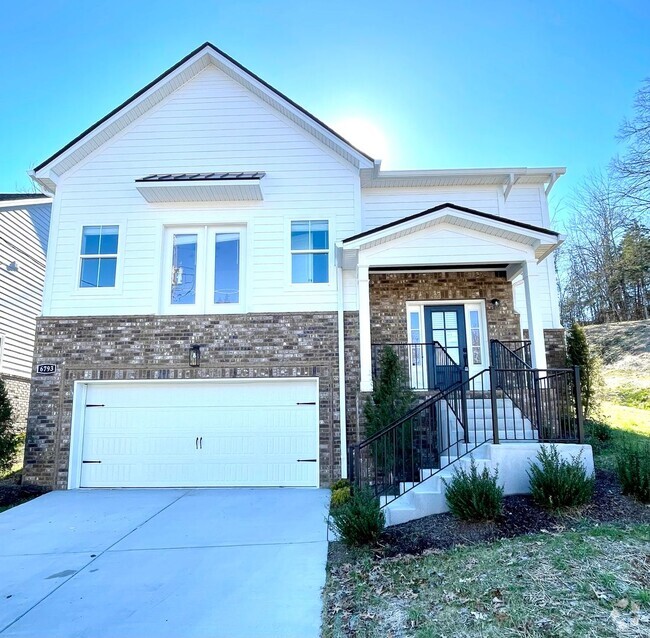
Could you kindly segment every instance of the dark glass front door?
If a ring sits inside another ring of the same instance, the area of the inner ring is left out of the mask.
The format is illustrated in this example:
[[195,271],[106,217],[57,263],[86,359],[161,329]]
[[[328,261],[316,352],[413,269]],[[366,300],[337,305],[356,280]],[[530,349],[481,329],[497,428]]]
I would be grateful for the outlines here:
[[432,347],[428,349],[428,359],[429,387],[443,390],[460,380],[459,369],[455,366],[460,366],[460,370],[464,371],[467,367],[467,352],[465,318],[464,306],[460,305],[451,305],[447,306],[425,306],[425,326],[427,342],[437,342],[444,348],[451,359],[453,364],[443,354]]

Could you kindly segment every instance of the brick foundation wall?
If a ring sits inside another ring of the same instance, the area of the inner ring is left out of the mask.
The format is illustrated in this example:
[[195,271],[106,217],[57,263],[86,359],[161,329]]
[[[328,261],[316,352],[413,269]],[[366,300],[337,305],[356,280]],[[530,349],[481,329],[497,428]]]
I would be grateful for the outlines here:
[[4,382],[11,405],[12,405],[14,422],[21,432],[26,431],[29,404],[30,388],[30,380],[15,376],[4,374],[0,376]]
[[[566,367],[566,353],[565,330],[561,328],[559,329],[544,329],[544,334],[545,348],[548,368],[562,368]],[[529,331],[524,328],[523,333],[523,339],[529,339]]]
[[[371,339],[373,343],[408,342],[407,321],[405,303],[409,301],[432,301],[472,299],[486,299],[486,312],[488,327],[488,338],[507,340],[520,339],[520,315],[514,310],[512,284],[506,278],[491,272],[472,272],[408,273],[370,274]],[[499,299],[500,305],[496,308],[489,302],[493,299]]]
[[[67,486],[74,380],[121,379],[153,379],[306,377],[319,377],[320,441],[321,484],[325,486],[340,476],[337,313],[291,313],[212,316],[173,316],[42,318],[37,321],[35,353],[40,363],[53,363],[59,366],[56,375],[33,377],[27,433],[24,480],[28,483],[61,489]],[[190,343],[208,344],[201,350],[201,367],[189,368],[188,351]],[[354,324],[355,317],[358,313],[350,313],[346,320]]]

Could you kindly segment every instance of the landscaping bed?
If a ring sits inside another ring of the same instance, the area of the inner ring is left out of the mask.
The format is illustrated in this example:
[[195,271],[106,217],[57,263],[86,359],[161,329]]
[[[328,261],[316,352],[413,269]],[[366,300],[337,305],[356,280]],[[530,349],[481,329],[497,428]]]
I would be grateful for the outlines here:
[[490,523],[474,523],[461,521],[449,513],[435,515],[387,528],[382,539],[381,554],[388,556],[404,553],[419,553],[427,549],[446,549],[456,546],[490,541],[533,533],[545,532],[569,528],[580,520],[595,522],[650,523],[650,507],[622,494],[616,475],[609,471],[597,470],[593,501],[580,511],[555,515],[535,505],[529,495],[504,496],[503,514],[495,521]]
[[32,486],[24,486],[20,484],[20,474],[14,474],[0,480],[0,512],[4,511],[12,507],[26,502],[43,494],[47,491],[43,488]]

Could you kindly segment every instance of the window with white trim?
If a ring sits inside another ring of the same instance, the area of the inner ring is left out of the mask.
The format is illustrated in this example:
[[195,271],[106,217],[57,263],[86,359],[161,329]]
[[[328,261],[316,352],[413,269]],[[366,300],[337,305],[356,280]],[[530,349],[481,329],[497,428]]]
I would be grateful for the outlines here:
[[169,312],[230,312],[241,310],[242,298],[243,265],[242,254],[244,229],[240,227],[208,226],[170,227],[166,229],[166,249],[164,298],[163,303]]
[[312,283],[329,283],[329,234],[328,221],[324,220],[291,221],[291,280],[293,284]]
[[80,267],[79,288],[108,288],[115,287],[119,236],[119,227],[115,225],[83,226],[80,256],[81,263]]

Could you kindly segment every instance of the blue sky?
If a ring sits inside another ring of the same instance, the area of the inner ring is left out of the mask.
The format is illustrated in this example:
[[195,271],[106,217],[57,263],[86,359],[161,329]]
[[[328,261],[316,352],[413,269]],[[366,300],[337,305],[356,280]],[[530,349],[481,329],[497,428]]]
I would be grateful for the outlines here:
[[650,70],[650,2],[646,0],[399,1],[346,0],[280,2],[248,0],[103,1],[45,0],[4,4],[0,59],[3,98],[0,102],[0,191],[24,191],[30,186],[26,172],[200,44],[208,39],[307,109],[360,144],[365,140],[368,153],[381,155],[384,169],[567,165],[568,174],[556,184],[551,205],[560,211],[571,190],[589,171],[605,165],[618,148],[614,137],[622,117],[630,114],[634,94]]

